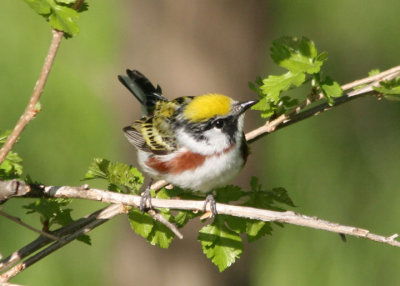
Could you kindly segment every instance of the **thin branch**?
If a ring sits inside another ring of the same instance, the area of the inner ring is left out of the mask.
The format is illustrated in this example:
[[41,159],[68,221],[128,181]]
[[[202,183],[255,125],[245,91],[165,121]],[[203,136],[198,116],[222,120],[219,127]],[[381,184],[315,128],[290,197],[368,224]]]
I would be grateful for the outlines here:
[[53,240],[58,241],[62,240],[62,239],[49,233],[39,230],[33,227],[28,224],[24,223],[20,218],[10,215],[2,211],[1,210],[1,205],[0,208],[0,215],[26,228],[39,234],[47,237]]
[[160,214],[155,211],[155,210],[152,209],[147,212],[153,219],[158,221],[160,222],[170,229],[179,239],[183,239],[183,236],[176,226],[168,221],[167,219]]
[[[16,251],[4,259],[0,260],[0,271],[6,269],[25,258],[34,253],[41,248],[54,241],[50,239],[42,236],[38,237],[38,238],[22,248],[20,250]],[[89,215],[75,221],[59,229],[52,232],[55,236],[62,237],[68,235],[75,232],[80,229],[85,227],[92,222],[97,219],[100,213],[104,211],[107,208],[103,208],[103,209],[96,211]]]
[[392,79],[400,75],[400,65],[392,68],[373,76],[368,77],[346,84],[341,87],[344,91],[358,87],[364,84],[368,84],[368,85],[359,89],[349,92],[343,96],[335,99],[333,106],[328,106],[326,102],[314,107],[313,112],[307,112],[307,114],[302,114],[304,109],[316,101],[324,99],[324,95],[320,94],[314,98],[307,98],[297,106],[274,119],[268,121],[262,126],[246,134],[246,140],[251,143],[266,135],[291,124],[289,121],[297,122],[321,113],[346,102],[364,96],[373,92],[373,87],[378,86],[380,81]]
[[124,206],[120,204],[114,204],[104,209],[100,212],[95,220],[78,230],[72,234],[65,237],[63,241],[56,242],[33,256],[29,258],[25,261],[13,267],[6,272],[0,275],[0,283],[6,282],[10,279],[38,261],[55,251],[74,240],[80,236],[87,233],[97,227],[116,216],[127,211]]
[[53,30],[52,33],[53,34],[52,39],[47,56],[43,65],[41,73],[37,82],[35,86],[32,94],[28,104],[24,112],[18,121],[12,132],[5,143],[0,150],[0,164],[2,163],[24,129],[27,124],[34,118],[38,111],[37,106],[45,85],[48,77],[54,60],[62,38],[65,33],[61,31]]

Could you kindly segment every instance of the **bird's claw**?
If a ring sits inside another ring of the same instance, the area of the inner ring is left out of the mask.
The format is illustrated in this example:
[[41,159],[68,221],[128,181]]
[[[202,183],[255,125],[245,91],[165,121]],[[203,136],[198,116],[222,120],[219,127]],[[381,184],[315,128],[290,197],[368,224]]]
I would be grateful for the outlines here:
[[211,218],[213,218],[215,217],[217,213],[216,208],[216,202],[212,194],[208,194],[204,202],[204,212],[205,212],[207,208],[207,204],[211,205],[210,206],[211,216]]
[[139,207],[139,209],[143,214],[146,210],[154,208],[152,206],[151,197],[150,184],[146,189],[141,195],[141,197]]

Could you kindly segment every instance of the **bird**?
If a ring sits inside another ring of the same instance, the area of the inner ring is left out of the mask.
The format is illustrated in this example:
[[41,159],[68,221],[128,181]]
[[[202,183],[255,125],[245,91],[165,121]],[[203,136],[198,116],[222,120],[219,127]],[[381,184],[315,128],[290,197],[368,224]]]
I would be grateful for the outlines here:
[[[119,75],[118,79],[135,97],[141,103],[142,117],[122,129],[127,139],[137,150],[138,162],[142,170],[151,177],[151,182],[156,179],[163,179],[175,186],[197,192],[208,194],[205,200],[204,211],[209,202],[213,218],[216,214],[216,203],[211,193],[214,189],[225,185],[238,174],[246,162],[249,152],[243,131],[244,117],[244,112],[259,101],[251,100],[240,102],[234,100],[228,96],[216,93],[209,93],[197,96],[184,96],[169,100],[163,96],[161,87],[153,85],[147,77],[137,70],[126,69],[126,75]],[[143,212],[148,204],[151,209],[150,184],[142,194],[140,208]]]

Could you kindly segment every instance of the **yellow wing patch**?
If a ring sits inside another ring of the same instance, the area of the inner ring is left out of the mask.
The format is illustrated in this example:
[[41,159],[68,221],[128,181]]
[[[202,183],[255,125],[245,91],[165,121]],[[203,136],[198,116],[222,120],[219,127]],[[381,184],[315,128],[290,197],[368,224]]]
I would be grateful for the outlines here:
[[224,95],[218,94],[208,94],[195,97],[193,99],[187,106],[184,111],[184,116],[191,121],[197,122],[210,119],[215,116],[220,116],[227,115],[231,108],[232,99]]

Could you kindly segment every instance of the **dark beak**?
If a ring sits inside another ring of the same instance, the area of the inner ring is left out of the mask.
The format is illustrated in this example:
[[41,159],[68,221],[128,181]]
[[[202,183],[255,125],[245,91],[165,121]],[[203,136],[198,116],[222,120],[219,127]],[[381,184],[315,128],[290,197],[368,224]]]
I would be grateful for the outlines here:
[[259,100],[250,100],[252,101],[241,102],[237,103],[233,108],[233,115],[238,116],[239,116],[245,112],[249,108],[259,102],[257,101]]

